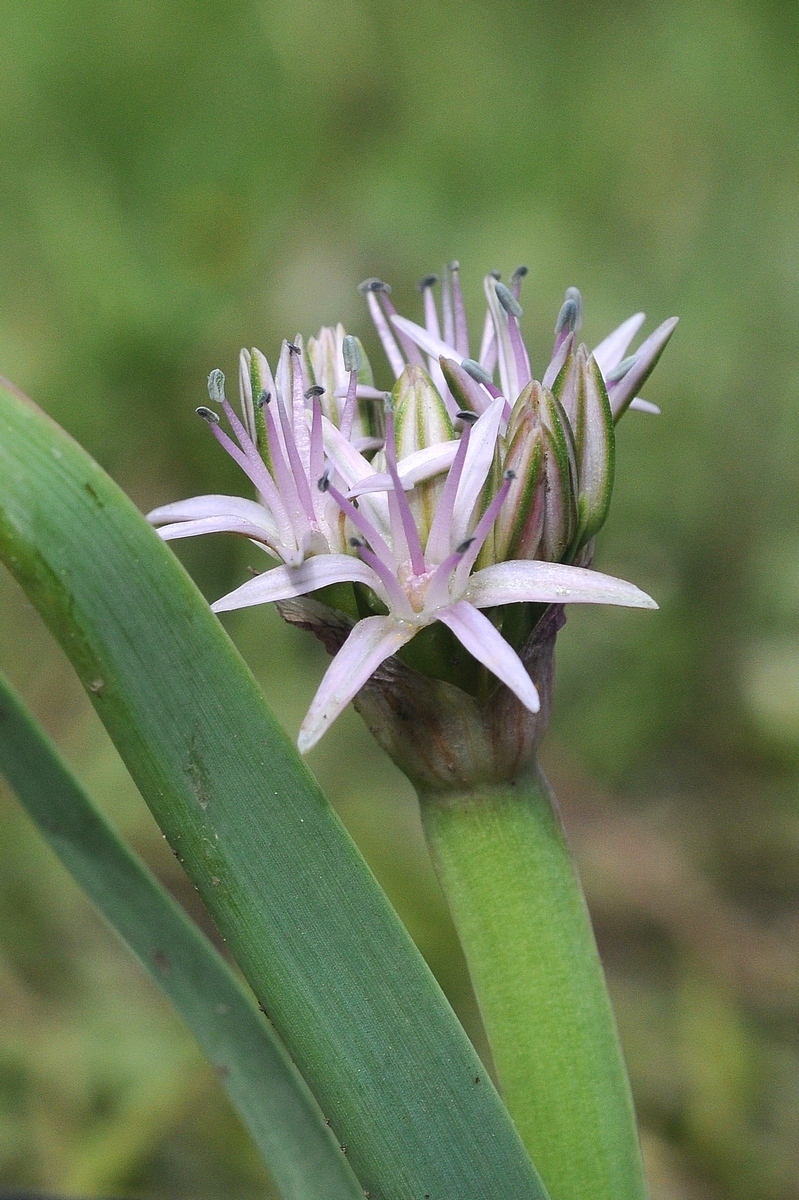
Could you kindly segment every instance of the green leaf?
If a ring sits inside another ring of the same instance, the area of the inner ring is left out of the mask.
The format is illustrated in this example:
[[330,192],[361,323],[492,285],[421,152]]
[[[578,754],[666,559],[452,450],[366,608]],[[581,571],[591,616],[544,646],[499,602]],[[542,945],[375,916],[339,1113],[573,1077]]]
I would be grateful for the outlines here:
[[362,1200],[363,1192],[314,1099],[271,1025],[262,1017],[250,995],[212,945],[107,822],[65,764],[53,744],[0,673],[0,768],[52,849],[181,1014],[215,1068],[258,1147],[284,1200]]
[[360,1184],[375,1199],[485,1200],[494,1196],[539,1199],[546,1193],[478,1058],[405,930],[312,777],[267,708],[254,679],[180,564],[117,487],[77,445],[31,404],[0,390],[0,553],[66,650],[138,786],[217,923],[233,954],[347,1152]]

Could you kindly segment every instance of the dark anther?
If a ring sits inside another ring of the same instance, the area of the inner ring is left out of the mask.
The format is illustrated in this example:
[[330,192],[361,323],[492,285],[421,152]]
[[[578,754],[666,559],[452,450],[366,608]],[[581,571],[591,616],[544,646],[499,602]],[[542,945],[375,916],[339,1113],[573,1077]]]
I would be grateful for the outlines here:
[[520,280],[524,278],[529,272],[529,268],[525,266],[518,266],[513,272],[511,276],[512,280]]
[[501,279],[501,273],[497,270],[490,270],[489,275],[497,281]]
[[271,393],[268,391],[262,390],[257,397],[256,404],[259,409],[261,409],[271,401]]
[[196,410],[197,415],[209,423],[218,425],[220,422],[220,418],[217,413],[206,406],[199,406]]
[[478,420],[478,416],[476,413],[466,410],[461,410],[456,413],[456,418],[466,424],[472,425]]
[[504,479],[507,481],[512,481],[516,479],[516,473],[512,469],[508,469],[504,474]]
[[296,344],[288,342],[287,345],[289,352],[298,355],[302,352]]
[[358,549],[363,548],[365,544],[363,540],[353,536],[349,539],[349,543],[353,549]]
[[210,374],[208,378],[207,385],[209,397],[213,403],[222,403],[224,396],[225,377],[223,372],[216,367]]
[[456,554],[464,554],[469,548],[473,542],[475,538],[471,537],[461,542],[456,548]]
[[489,386],[492,382],[491,376],[479,363],[472,359],[464,359],[461,364],[463,370],[476,381]]
[[320,492],[326,493],[330,486],[330,473],[327,469],[318,480],[317,485]]
[[323,395],[326,389],[320,385],[313,385],[307,389],[305,393],[305,399],[311,399]]
[[358,290],[363,293],[372,292],[384,292],[389,295],[391,291],[390,286],[386,283],[378,278],[373,277],[363,281],[358,287]]
[[438,281],[438,276],[435,274],[427,274],[417,283],[417,290],[420,292],[424,292],[427,288],[435,286]]
[[507,313],[511,314],[517,318],[521,317],[523,311],[521,306],[507,286],[500,282],[495,283],[495,289],[498,300]]

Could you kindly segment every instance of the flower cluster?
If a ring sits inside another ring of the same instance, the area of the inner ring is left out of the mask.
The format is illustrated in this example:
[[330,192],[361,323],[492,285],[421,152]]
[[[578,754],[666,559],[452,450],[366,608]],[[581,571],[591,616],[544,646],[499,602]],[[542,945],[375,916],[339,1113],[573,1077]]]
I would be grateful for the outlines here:
[[[479,353],[472,358],[457,263],[445,270],[440,314],[434,299],[435,275],[421,280],[425,319],[421,326],[396,313],[387,284],[373,279],[361,286],[396,382],[390,394],[377,389],[360,342],[339,327],[322,329],[316,338],[283,343],[275,375],[260,351],[242,351],[240,365],[241,418],[227,400],[220,370],[209,376],[210,407],[198,409],[219,442],[247,474],[257,497],[203,496],[161,507],[148,516],[165,540],[223,531],[244,535],[279,562],[212,605],[217,612],[316,593],[327,599],[331,585],[352,585],[358,617],[328,670],[300,730],[299,749],[307,751],[382,665],[427,626],[439,622],[530,711],[538,711],[540,696],[518,651],[500,632],[502,606],[578,602],[657,607],[639,588],[589,569],[593,538],[606,517],[613,480],[615,423],[628,407],[654,409],[637,395],[673,331],[675,320],[665,322],[630,356],[627,351],[644,318],[634,315],[591,352],[577,342],[583,308],[579,291],[570,288],[556,323],[553,356],[540,381],[535,381],[520,330],[522,270],[514,272],[508,287],[494,274],[485,277],[487,311]],[[231,432],[223,431],[219,408]]]

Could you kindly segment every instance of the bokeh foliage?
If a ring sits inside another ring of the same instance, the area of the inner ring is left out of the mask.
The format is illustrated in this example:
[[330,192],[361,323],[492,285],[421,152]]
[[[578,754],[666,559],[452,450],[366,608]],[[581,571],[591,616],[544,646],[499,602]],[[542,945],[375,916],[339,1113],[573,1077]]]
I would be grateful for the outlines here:
[[[356,283],[368,274],[388,277],[400,307],[413,316],[415,279],[454,255],[461,259],[468,303],[478,316],[483,270],[528,264],[524,324],[542,363],[564,287],[583,288],[589,342],[640,306],[653,323],[678,312],[683,322],[645,394],[664,408],[661,419],[630,413],[620,429],[618,487],[596,562],[656,595],[661,613],[573,612],[561,640],[556,715],[545,758],[574,833],[620,1013],[657,1200],[788,1200],[799,1191],[799,638],[799,530],[795,465],[799,375],[799,13],[773,0],[565,6],[528,0],[268,0],[0,1],[3,55],[0,76],[0,367],[88,447],[144,508],[201,491],[239,491],[241,481],[193,415],[212,365],[234,375],[238,346],[256,344],[273,356],[281,338],[339,318],[374,346]],[[6,792],[0,800],[0,1184],[160,1197],[264,1194],[261,1169],[189,1039],[43,849]],[[408,788],[349,713],[311,761],[476,1036],[473,1004],[427,862]],[[6,575],[0,581],[2,660],[95,794],[193,912],[197,906],[60,655]],[[229,620],[286,727],[295,732],[325,661],[321,650],[262,609]],[[221,538],[179,548],[210,597],[239,582],[256,552]]]

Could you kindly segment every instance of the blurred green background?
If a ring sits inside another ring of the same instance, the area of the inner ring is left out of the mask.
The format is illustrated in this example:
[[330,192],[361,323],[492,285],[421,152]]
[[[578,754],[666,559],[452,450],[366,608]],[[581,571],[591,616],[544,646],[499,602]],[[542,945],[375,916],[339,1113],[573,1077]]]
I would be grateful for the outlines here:
[[[576,610],[560,639],[556,715],[543,758],[562,800],[587,887],[633,1076],[654,1200],[794,1200],[799,1193],[799,530],[795,468],[799,401],[799,7],[776,0],[565,5],[523,0],[0,0],[0,367],[81,441],[144,508],[200,492],[241,491],[242,480],[193,414],[211,366],[234,376],[239,346],[256,344],[273,357],[281,338],[340,319],[375,346],[356,283],[369,274],[390,279],[400,309],[415,316],[417,278],[457,255],[471,312],[479,317],[484,270],[528,264],[524,326],[541,367],[565,286],[583,288],[589,343],[641,307],[653,325],[676,312],[683,322],[645,394],[664,409],[660,419],[631,413],[622,424],[615,506],[598,548],[597,566],[635,581],[661,601],[659,614]],[[41,844],[10,794],[0,798],[0,1185],[166,1200],[267,1197],[267,1178],[191,1040]],[[476,1038],[475,1007],[428,862],[409,788],[349,712],[312,756],[312,764]],[[61,655],[9,576],[0,577],[0,659],[94,794],[192,912],[197,904]],[[323,651],[263,608],[233,615],[227,624],[293,735],[325,664]],[[183,543],[178,551],[209,597],[234,586],[258,555],[232,538]]]

